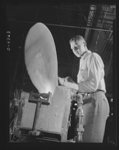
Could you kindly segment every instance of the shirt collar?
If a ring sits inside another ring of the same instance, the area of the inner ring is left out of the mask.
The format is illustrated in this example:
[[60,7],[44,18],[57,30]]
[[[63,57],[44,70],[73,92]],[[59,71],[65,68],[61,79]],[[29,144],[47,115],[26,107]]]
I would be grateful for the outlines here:
[[80,57],[80,59],[85,57],[87,53],[88,54],[92,52],[90,50],[86,50]]
[[82,54],[81,54],[80,58],[81,58],[88,52],[86,51]]

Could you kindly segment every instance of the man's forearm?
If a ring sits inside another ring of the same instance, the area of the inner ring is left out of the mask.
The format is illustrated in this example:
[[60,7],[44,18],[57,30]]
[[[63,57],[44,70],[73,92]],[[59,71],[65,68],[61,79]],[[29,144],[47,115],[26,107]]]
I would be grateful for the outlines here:
[[78,84],[69,82],[64,82],[64,86],[69,87],[67,88],[72,88],[73,89],[78,90]]

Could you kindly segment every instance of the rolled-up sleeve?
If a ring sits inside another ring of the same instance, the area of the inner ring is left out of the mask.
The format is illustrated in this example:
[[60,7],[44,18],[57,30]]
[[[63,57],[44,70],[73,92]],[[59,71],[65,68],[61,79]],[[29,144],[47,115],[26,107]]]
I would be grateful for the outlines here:
[[94,53],[93,53],[88,57],[86,65],[85,69],[86,67],[87,69],[87,71],[84,70],[87,75],[86,74],[87,78],[82,81],[78,83],[78,87],[80,92],[93,92],[97,90],[98,86],[99,83],[102,77],[104,77],[104,66],[103,62],[101,58],[98,54]]

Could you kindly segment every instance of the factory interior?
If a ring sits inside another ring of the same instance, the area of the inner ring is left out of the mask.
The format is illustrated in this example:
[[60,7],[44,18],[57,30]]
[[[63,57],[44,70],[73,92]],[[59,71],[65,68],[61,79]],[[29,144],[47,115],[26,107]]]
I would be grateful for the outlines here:
[[[37,125],[35,126],[39,132],[35,133],[31,132],[32,128],[35,111],[35,103],[37,102],[32,103],[32,96],[30,101],[26,101],[29,99],[30,95],[34,96],[34,99],[38,97],[38,89],[36,85],[37,83],[32,82],[31,78],[27,69],[25,59],[25,50],[26,38],[31,28],[37,23],[41,23],[45,25],[49,30],[52,35],[54,42],[56,52],[57,60],[53,59],[56,61],[56,66],[51,69],[53,74],[53,70],[55,75],[59,77],[63,77],[70,76],[76,83],[79,64],[79,60],[75,57],[70,49],[69,40],[72,37],[76,34],[81,34],[86,40],[88,49],[99,54],[104,62],[105,68],[105,76],[106,92],[106,96],[108,100],[110,108],[110,113],[108,118],[106,124],[105,132],[103,142],[105,144],[110,144],[114,145],[117,144],[117,102],[115,82],[116,81],[115,76],[116,73],[114,65],[115,65],[115,54],[116,48],[115,44],[116,18],[116,4],[82,3],[47,3],[37,3],[39,4],[31,3],[7,4],[7,28],[6,32],[7,50],[9,54],[9,124],[9,143],[17,143],[32,142],[34,141],[38,143],[45,142],[49,142],[53,143],[58,142],[70,142],[69,138],[74,138],[75,134],[75,114],[77,106],[75,102],[71,101],[67,102],[67,105],[63,101],[62,94],[60,94],[61,98],[55,95],[53,101],[54,102],[56,98],[56,107],[52,105],[50,109],[47,101],[45,105],[45,103],[42,97],[49,98],[47,94],[41,95],[42,102],[40,104],[41,110],[39,111],[40,115]],[[67,107],[67,111],[65,114],[65,104]],[[22,103],[24,98],[26,102]],[[65,116],[65,121],[63,120]],[[61,103],[58,102],[61,100]],[[63,130],[62,128],[66,128]],[[61,107],[62,109],[58,108]]]

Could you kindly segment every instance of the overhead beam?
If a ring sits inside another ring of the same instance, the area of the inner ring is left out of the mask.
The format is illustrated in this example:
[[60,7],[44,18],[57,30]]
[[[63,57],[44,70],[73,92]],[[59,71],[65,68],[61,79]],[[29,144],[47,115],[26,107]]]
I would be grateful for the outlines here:
[[[77,28],[77,29],[91,29],[91,30],[97,30],[97,31],[108,31],[108,32],[113,32],[113,30],[103,29],[102,28],[93,28],[93,27],[81,27],[81,26],[64,25],[64,24],[53,24],[53,23],[45,23],[43,22],[45,25],[49,25],[49,26],[57,26],[57,27]],[[8,19],[8,21],[18,22],[18,23],[30,23],[30,24],[37,23],[32,21],[21,21],[22,20],[19,21],[15,19]],[[38,22],[38,21],[37,21]],[[40,21],[39,21],[40,22]]]

